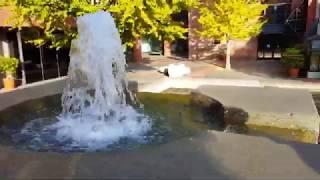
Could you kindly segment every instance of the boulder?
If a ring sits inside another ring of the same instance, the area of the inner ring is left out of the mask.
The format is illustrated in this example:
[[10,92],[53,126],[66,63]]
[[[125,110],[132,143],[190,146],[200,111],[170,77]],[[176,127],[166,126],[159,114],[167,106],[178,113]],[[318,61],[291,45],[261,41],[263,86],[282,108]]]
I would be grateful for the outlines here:
[[232,107],[225,107],[218,101],[197,91],[192,91],[191,94],[191,104],[193,107],[198,109],[202,114],[202,119],[197,119],[197,121],[200,121],[205,123],[209,123],[210,126],[214,126],[214,129],[219,129],[227,131],[225,132],[246,133],[247,129],[246,125],[245,125],[249,118],[249,114],[245,111],[243,109]]
[[191,94],[191,105],[196,108],[199,108],[202,113],[203,117],[202,121],[208,122],[210,125],[215,127],[216,130],[216,128],[220,129],[219,128],[223,129],[225,127],[224,116],[224,110],[225,112],[223,105],[218,101],[208,96],[202,94],[196,91],[193,91]]
[[242,109],[233,107],[226,107],[225,110],[224,117],[224,121],[226,124],[233,125],[243,125],[248,121],[249,117],[249,116],[248,112],[247,112]]

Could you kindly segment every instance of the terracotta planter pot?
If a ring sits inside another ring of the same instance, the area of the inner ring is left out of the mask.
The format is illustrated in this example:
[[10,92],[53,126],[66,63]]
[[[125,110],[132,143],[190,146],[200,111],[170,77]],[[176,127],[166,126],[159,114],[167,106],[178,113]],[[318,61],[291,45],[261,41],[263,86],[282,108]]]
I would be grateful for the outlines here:
[[299,75],[300,69],[298,68],[289,68],[288,72],[290,77],[293,78],[297,78]]
[[7,90],[11,90],[15,88],[15,79],[9,78],[5,78],[3,79],[4,89]]

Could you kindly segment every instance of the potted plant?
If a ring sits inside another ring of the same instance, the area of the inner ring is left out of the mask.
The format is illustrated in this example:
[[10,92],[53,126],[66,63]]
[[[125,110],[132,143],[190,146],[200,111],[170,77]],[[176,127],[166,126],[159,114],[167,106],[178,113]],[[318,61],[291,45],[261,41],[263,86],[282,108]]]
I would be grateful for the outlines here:
[[288,68],[289,77],[296,78],[299,76],[300,68],[304,67],[304,54],[302,49],[298,48],[287,48],[284,52],[282,56],[281,60]]
[[16,58],[0,57],[0,71],[4,73],[5,73],[5,78],[3,78],[4,89],[9,90],[14,89],[15,87],[15,80],[14,75],[15,77],[16,70],[18,66],[18,61]]

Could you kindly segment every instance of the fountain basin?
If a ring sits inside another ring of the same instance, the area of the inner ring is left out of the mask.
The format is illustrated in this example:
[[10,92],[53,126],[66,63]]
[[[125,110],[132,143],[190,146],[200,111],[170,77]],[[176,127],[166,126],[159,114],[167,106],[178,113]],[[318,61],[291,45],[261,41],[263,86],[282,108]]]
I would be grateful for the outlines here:
[[[317,139],[318,131],[317,127],[318,119],[317,115],[308,112],[308,116],[303,116],[304,120],[294,121],[299,114],[294,114],[294,118],[290,116],[289,121],[283,121],[289,118],[280,118],[279,114],[253,111],[248,105],[243,105],[243,100],[234,101],[224,97],[229,93],[221,93],[232,87],[212,87],[208,88],[199,88],[200,94],[205,94],[204,98],[212,99],[213,98],[217,99],[224,104],[225,112],[224,117],[221,117],[221,107],[217,108],[219,111],[208,114],[207,110],[203,111],[203,104],[197,107],[185,108],[193,104],[191,90],[175,89],[160,94],[146,93],[140,93],[136,96],[145,104],[145,111],[151,115],[158,117],[166,118],[170,116],[172,120],[170,126],[175,126],[176,130],[175,138],[189,137],[210,129],[221,131],[232,132],[243,134],[262,136],[280,137],[285,139],[310,143],[315,143]],[[60,78],[30,85],[23,88],[19,88],[13,91],[5,92],[0,95],[0,104],[1,118],[3,122],[8,121],[13,115],[16,119],[20,119],[24,122],[28,122],[29,118],[24,115],[21,111],[32,111],[38,108],[51,107],[53,114],[60,111],[60,99],[59,94],[61,94],[65,85],[66,78]],[[217,120],[213,125],[208,125],[208,116],[214,116],[218,114]],[[129,82],[129,89],[137,93],[138,89],[136,82]],[[12,144],[9,139],[2,138],[2,143]],[[289,126],[298,122],[305,127],[293,126]],[[24,109],[19,105],[29,101],[30,104],[24,105]],[[282,117],[290,115],[289,113],[282,113]],[[209,115],[203,117],[203,113]],[[313,117],[308,119],[305,117]],[[240,90],[239,92],[245,92]],[[185,121],[180,120],[185,119]]]
[[[57,118],[61,112],[61,92],[64,85],[64,79],[56,79],[42,83],[34,84],[24,88],[1,94],[1,98],[2,106],[0,110],[0,143],[9,146],[15,146],[19,149],[41,151],[75,152],[89,150],[77,147],[72,148],[67,144],[62,143],[53,138],[56,132],[47,130],[49,132],[42,133],[42,129],[48,125],[52,124],[58,120]],[[153,125],[152,130],[145,135],[144,142],[139,142],[127,140],[122,140],[116,144],[98,150],[124,150],[138,148],[142,148],[149,145],[157,145],[166,143],[187,137],[191,137],[207,130],[213,130],[224,131],[228,125],[224,120],[224,108],[220,102],[195,92],[191,95],[166,94],[162,93],[155,94],[153,93],[137,93],[136,95],[139,103],[143,104],[143,113],[151,119]],[[134,91],[135,83],[130,83],[129,87]],[[243,123],[237,123],[240,127]],[[21,133],[27,130],[27,133]]]

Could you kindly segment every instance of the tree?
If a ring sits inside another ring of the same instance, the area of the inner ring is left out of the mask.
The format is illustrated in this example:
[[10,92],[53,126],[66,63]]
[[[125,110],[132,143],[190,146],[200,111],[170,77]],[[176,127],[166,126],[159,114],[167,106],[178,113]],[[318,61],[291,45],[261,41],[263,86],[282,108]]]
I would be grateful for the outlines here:
[[92,13],[104,8],[108,1],[102,1],[102,3],[98,5],[91,5],[91,2],[86,0],[19,0],[9,0],[1,5],[8,5],[12,7],[13,14],[9,21],[13,24],[13,28],[20,29],[26,25],[34,27],[32,32],[30,30],[28,36],[24,36],[28,42],[32,43],[38,46],[41,46],[45,44],[50,44],[50,47],[59,49],[64,46],[68,46],[71,40],[77,36],[77,32],[75,28],[68,26],[65,22],[66,19],[71,16],[75,17],[80,16],[86,13]]
[[[140,47],[140,38],[147,37],[154,37],[160,40],[173,40],[177,38],[184,38],[184,35],[187,31],[180,22],[173,21],[172,15],[188,8],[197,6],[199,0],[101,0],[97,1],[87,0],[7,0],[6,5],[12,5],[14,14],[10,21],[14,23],[14,28],[21,28],[26,24],[33,26],[38,27],[34,33],[28,35],[28,41],[36,45],[40,46],[44,44],[50,44],[52,48],[60,48],[69,45],[71,40],[77,36],[76,28],[74,28],[65,23],[71,17],[75,17],[101,10],[106,10],[110,11],[115,19],[118,28],[123,42],[128,47]],[[140,51],[135,51],[139,58],[142,59],[140,48],[134,48]],[[99,2],[95,4],[92,2]]]
[[[97,6],[91,5],[91,3],[86,0],[0,0],[0,6],[5,6],[12,11],[11,17],[8,20],[13,29],[18,29],[17,35],[19,50],[20,51],[22,47],[21,40],[21,36],[26,41],[40,47],[45,44],[53,48],[59,49],[59,48],[70,45],[71,40],[77,36],[76,28],[68,25],[65,20],[69,17],[74,17],[82,15],[86,13],[94,12],[100,9],[107,4],[108,0],[103,0],[101,4]],[[21,68],[22,74],[22,84],[26,84],[26,76],[23,63]],[[22,36],[20,31],[25,26],[33,27]],[[19,58],[22,64],[23,62],[23,56],[21,52],[19,52]]]
[[198,0],[117,0],[108,10],[112,12],[116,20],[117,26],[121,35],[123,42],[129,47],[134,47],[134,54],[138,61],[142,59],[140,45],[140,39],[143,37],[152,37],[156,38],[160,40],[169,40],[171,41],[177,38],[184,38],[184,35],[187,29],[183,27],[181,22],[177,22],[172,19],[172,15],[190,7],[194,7],[198,4]]
[[10,5],[10,4],[12,0],[0,0],[0,6],[5,6]]
[[226,43],[227,48],[226,59],[226,69],[231,69],[230,58],[230,40],[237,39],[248,39],[257,35],[261,32],[264,22],[261,17],[262,13],[266,8],[266,5],[261,4],[259,0],[216,0],[213,2],[206,1],[200,9],[200,16],[199,20],[198,20],[202,27],[199,32],[200,36],[207,38],[219,39],[222,43]]

